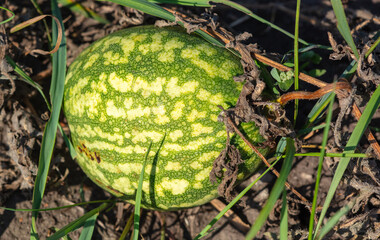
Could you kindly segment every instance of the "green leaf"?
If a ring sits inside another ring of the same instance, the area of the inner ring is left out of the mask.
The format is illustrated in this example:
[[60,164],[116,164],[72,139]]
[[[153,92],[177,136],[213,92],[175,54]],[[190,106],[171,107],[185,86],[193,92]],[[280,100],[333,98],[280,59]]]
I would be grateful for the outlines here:
[[40,85],[34,81],[18,66],[9,56],[5,55],[5,58],[8,63],[13,67],[13,70],[21,76],[23,81],[27,83],[33,87],[40,93],[44,100],[47,105],[48,109],[51,110],[51,107],[49,102],[44,94]]
[[273,78],[267,68],[265,64],[256,60],[255,61],[256,65],[258,65],[261,71],[261,72],[260,76],[262,77],[264,81],[267,85],[268,92],[269,90],[271,95],[272,96],[276,96],[280,94],[280,93],[277,89],[275,85],[275,82]]
[[286,91],[293,85],[294,81],[294,75],[293,71],[283,72],[280,71],[274,68],[272,68],[271,72],[270,72],[273,78],[277,81],[276,85],[283,91]]
[[[174,15],[169,12],[158,5],[144,0],[110,0],[110,3],[111,2],[125,6],[139,10],[151,15],[154,16],[168,20],[173,22],[176,20],[175,19]],[[104,0],[99,0],[102,1],[106,1]]]
[[210,0],[149,0],[149,2],[156,3],[164,3],[173,4],[189,6],[205,7],[209,7],[214,6],[210,4]]
[[[343,153],[354,153],[358,144],[363,134],[367,128],[374,114],[380,105],[380,88],[379,85],[371,97],[365,108],[363,113],[351,135],[348,141]],[[340,181],[350,161],[351,157],[344,157],[340,159],[340,160],[335,173],[332,181],[327,196],[325,197],[325,201],[315,232],[316,235],[320,227],[334,195]]]
[[142,167],[139,179],[138,186],[138,187],[136,191],[135,205],[134,218],[134,223],[133,238],[134,240],[138,240],[139,234],[140,214],[141,204],[142,194],[143,180],[144,176],[145,168],[150,150],[151,150],[152,142],[151,142],[149,146],[146,154],[144,163]]
[[287,240],[288,238],[288,231],[289,233],[288,226],[288,210],[287,199],[286,197],[287,193],[286,189],[283,190],[282,199],[281,217],[280,222],[280,240]]
[[280,157],[282,155],[286,148],[287,140],[286,142],[286,137],[282,137],[279,141],[277,145],[275,154],[273,155],[276,157]]
[[284,188],[286,180],[291,169],[295,151],[294,140],[290,138],[287,138],[287,142],[286,155],[283,165],[281,169],[279,178],[276,181],[273,187],[269,197],[265,205],[256,220],[254,224],[246,236],[246,239],[253,239],[260,229],[264,224],[266,220],[273,208],[277,200],[281,194]]
[[69,233],[83,226],[90,218],[94,218],[94,214],[96,216],[102,211],[106,209],[110,206],[110,203],[103,203],[103,204],[96,208],[88,212],[81,217],[73,221],[64,227],[62,228],[51,236],[45,239],[48,240],[57,240],[65,236]]
[[97,217],[100,214],[94,214],[94,215],[90,217],[84,222],[83,229],[80,235],[79,240],[91,240],[92,238],[93,233]]
[[328,139],[333,110],[333,108],[335,97],[335,92],[332,92],[332,97],[330,101],[329,108],[327,116],[326,123],[323,134],[322,144],[319,158],[319,162],[318,167],[316,180],[314,192],[312,207],[309,222],[309,240],[311,240],[313,235],[314,221],[314,219],[316,211],[317,203],[317,199],[319,188],[319,184],[321,179],[323,162],[325,156],[326,151],[326,147]]
[[282,81],[280,77],[280,71],[275,68],[271,68],[273,69],[270,71],[271,76],[278,82],[281,82]]
[[[63,35],[61,44],[58,51],[53,54],[53,59],[52,82],[50,92],[52,103],[52,111],[51,116],[45,128],[41,146],[41,148],[38,169],[33,192],[33,201],[32,208],[36,209],[39,208],[44,194],[48,172],[55,142],[60,112],[62,103],[66,66],[66,40],[64,36],[64,29],[60,12],[58,8],[56,0],[51,0],[53,15],[58,18],[62,26]],[[32,216],[31,239],[38,239],[36,225],[35,225],[38,212],[33,212]],[[58,31],[55,21],[53,21],[53,42],[56,42]]]
[[341,217],[347,214],[349,210],[353,207],[353,203],[351,203],[342,208],[337,212],[331,218],[324,226],[316,237],[315,239],[318,240],[323,239],[325,235],[333,229],[336,225]]
[[278,82],[277,84],[281,90],[285,92],[289,90],[293,84],[294,82],[294,78],[292,78],[286,79],[285,77],[285,81],[281,82]]
[[331,0],[331,2],[335,15],[337,19],[338,25],[337,27],[342,36],[350,47],[354,53],[355,56],[358,61],[359,57],[359,54],[352,37],[351,33],[346,17],[343,6],[341,0]]
[[11,13],[12,16],[5,20],[0,22],[0,25],[4,24],[12,20],[15,16],[15,14],[10,10],[6,8],[0,6],[0,9],[2,9],[10,13]]

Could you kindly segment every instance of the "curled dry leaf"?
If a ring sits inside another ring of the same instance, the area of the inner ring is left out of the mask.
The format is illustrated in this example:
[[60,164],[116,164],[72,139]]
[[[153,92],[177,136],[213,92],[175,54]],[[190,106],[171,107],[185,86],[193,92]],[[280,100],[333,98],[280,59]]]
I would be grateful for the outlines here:
[[57,52],[60,46],[62,39],[62,27],[60,22],[59,19],[52,15],[44,14],[46,15],[41,15],[28,20],[15,26],[11,28],[10,32],[13,33],[18,31],[45,18],[46,17],[52,17],[54,20],[57,26],[57,33],[58,31],[57,40],[55,46],[51,51],[47,51],[39,49],[35,49],[30,52],[31,55],[36,54],[48,55]]

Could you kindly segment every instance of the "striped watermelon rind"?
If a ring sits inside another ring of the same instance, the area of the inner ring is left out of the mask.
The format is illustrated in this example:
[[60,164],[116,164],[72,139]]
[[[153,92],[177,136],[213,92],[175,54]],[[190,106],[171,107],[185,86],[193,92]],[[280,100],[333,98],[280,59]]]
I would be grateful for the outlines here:
[[[173,210],[192,207],[203,204],[217,197],[217,183],[213,184],[209,181],[209,174],[214,160],[225,147],[226,133],[224,124],[218,121],[219,105],[227,109],[236,103],[243,84],[232,81],[234,76],[243,74],[240,60],[226,49],[214,46],[194,34],[189,35],[178,27],[159,28],[152,26],[144,26],[131,28],[113,33],[95,42],[82,52],[71,65],[66,78],[64,97],[64,111],[70,128],[72,141],[78,154],[76,160],[88,177],[101,187],[116,196],[133,203],[145,155],[150,142],[154,142],[145,169],[143,185],[142,207],[149,209],[164,210]],[[239,180],[244,179],[256,170],[260,164],[258,157],[236,136],[232,136],[232,142],[238,146],[245,163],[239,166]],[[265,141],[252,123],[240,126],[253,142],[259,143]],[[166,137],[158,155],[154,158],[165,135]],[[261,149],[265,155],[267,149]]]

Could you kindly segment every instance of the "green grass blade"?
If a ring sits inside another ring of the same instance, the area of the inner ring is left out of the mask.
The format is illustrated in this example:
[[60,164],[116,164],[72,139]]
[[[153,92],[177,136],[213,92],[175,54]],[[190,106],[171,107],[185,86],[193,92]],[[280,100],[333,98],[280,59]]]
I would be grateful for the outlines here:
[[[2,207],[0,205],[0,209],[3,209],[8,211],[21,212],[38,212],[49,211],[60,210],[73,207],[91,204],[106,203],[114,203],[118,201],[112,200],[94,200],[96,201],[91,201],[78,203],[59,207],[52,208],[36,209],[18,209]],[[123,202],[122,200],[121,202]]]
[[268,168],[256,179],[251,183],[232,200],[223,210],[219,212],[217,216],[213,218],[210,222],[194,239],[194,240],[198,240],[207,235],[212,227],[219,219],[223,217],[223,215],[235,205],[251,188],[266,174],[272,169],[281,158],[279,158]]
[[30,78],[9,56],[5,55],[5,58],[8,63],[9,64],[10,64],[15,72],[21,76],[23,81],[27,83],[33,87],[40,93],[44,100],[47,105],[48,109],[51,110],[51,107],[49,102],[43,92],[41,86]]
[[87,220],[95,215],[97,215],[102,211],[110,207],[110,203],[103,203],[103,204],[96,208],[88,212],[81,217],[75,220],[64,227],[55,233],[51,236],[45,239],[48,240],[57,240],[65,236],[69,233],[81,227],[85,224]]
[[343,37],[354,53],[354,54],[358,61],[359,57],[359,54],[352,37],[348,23],[346,17],[343,6],[341,0],[331,0],[331,2],[335,15],[337,19],[338,25],[337,27],[339,31]]
[[315,122],[321,117],[327,106],[333,97],[331,93],[328,93],[321,97],[318,101],[314,106],[308,115],[308,120],[307,127],[308,127],[313,123]]
[[[65,32],[61,14],[57,4],[57,0],[51,0],[52,4],[52,11],[53,15],[59,19],[62,29],[63,34],[62,39],[59,50],[54,54],[52,56],[52,84],[50,90],[50,96],[53,101],[53,112],[55,107],[59,109],[62,104],[62,100],[64,85],[66,70],[66,40],[64,32]],[[56,42],[58,33],[57,25],[53,22],[52,28],[53,38],[52,42]]]
[[125,240],[130,228],[131,228],[133,222],[134,216],[134,214],[131,214],[125,226],[121,235],[120,236],[119,240]]
[[175,4],[187,6],[205,7],[210,7],[214,5],[210,4],[210,0],[148,0],[149,2],[156,3],[162,3]]
[[90,217],[84,222],[83,229],[80,235],[79,240],[91,240],[93,233],[96,221],[97,218],[99,214],[94,214],[94,215]]
[[138,240],[139,234],[140,214],[141,205],[142,193],[143,182],[145,167],[147,162],[148,156],[150,152],[152,144],[152,142],[151,142],[148,148],[142,168],[139,179],[138,186],[136,193],[135,203],[134,222],[133,238],[134,240]]
[[[380,43],[380,36],[378,36],[375,42],[373,42],[375,43],[371,45],[370,49],[368,49],[368,50],[365,54],[366,59],[374,50]],[[376,35],[380,35],[380,31],[379,33],[378,31]]]
[[[111,2],[125,6],[139,10],[151,15],[154,16],[168,20],[174,22],[175,20],[175,16],[158,5],[144,0],[108,0]],[[107,1],[105,0],[98,0],[101,1]]]
[[[51,0],[53,15],[57,17],[62,25],[63,36],[61,44],[58,51],[53,54],[52,84],[50,91],[52,102],[52,111],[51,116],[45,128],[41,146],[38,171],[33,192],[33,201],[32,208],[35,209],[39,208],[44,194],[48,172],[55,142],[59,118],[63,96],[64,81],[66,68],[66,41],[64,35],[64,30],[61,15],[58,8],[56,0]],[[33,212],[32,216],[31,239],[38,239],[37,230],[35,224],[38,212]],[[56,42],[57,34],[57,28],[53,20],[53,42]]]
[[[208,3],[210,2],[223,4],[242,12],[251,17],[262,23],[263,23],[284,34],[289,37],[294,39],[294,35],[285,30],[278,26],[255,14],[250,10],[243,6],[235,2],[227,0],[214,0],[212,1],[200,0],[149,0],[148,1],[156,3],[167,3],[183,5],[188,5],[202,7],[208,7],[212,6]],[[297,39],[303,44],[308,45],[310,44],[301,39]]]
[[[325,153],[325,157],[345,157],[366,158],[371,157],[371,155],[363,153]],[[319,152],[310,152],[306,153],[297,153],[293,156],[302,157],[306,157],[304,156],[313,157],[319,157],[321,153]]]
[[351,203],[347,205],[339,210],[324,226],[319,233],[319,235],[314,239],[318,240],[323,239],[326,234],[333,229],[338,222],[341,217],[347,214],[349,210],[353,207],[353,203]]
[[105,24],[109,24],[110,22],[106,19],[102,17],[90,9],[86,7],[74,0],[58,0],[59,3],[63,5],[62,6],[69,8],[71,11],[76,12],[86,17],[91,18],[101,23]]
[[250,230],[246,236],[246,239],[253,239],[258,232],[264,224],[266,220],[273,208],[276,202],[283,190],[285,185],[286,180],[291,169],[295,151],[294,140],[290,138],[287,138],[287,142],[286,155],[283,165],[281,169],[279,178],[276,181],[272,189],[269,197],[265,205],[256,220],[253,226]]
[[[344,153],[354,153],[357,145],[358,145],[361,138],[364,132],[367,128],[374,114],[380,105],[380,88],[379,85],[371,97],[365,108],[363,113],[351,135],[344,150]],[[351,158],[349,157],[344,157],[340,159],[340,160],[335,173],[332,181],[327,195],[323,207],[314,235],[316,235],[321,225],[338,185],[346,169]]]
[[288,206],[286,197],[287,193],[286,189],[283,190],[282,199],[281,217],[280,222],[280,240],[287,240],[288,238]]
[[319,158],[319,163],[318,167],[316,180],[314,192],[312,207],[309,222],[309,234],[308,239],[311,240],[313,235],[314,223],[315,211],[316,213],[317,199],[318,193],[320,180],[321,178],[323,162],[325,155],[327,142],[328,140],[329,133],[333,110],[333,106],[335,98],[335,92],[334,92],[330,101],[329,108],[326,121],[326,125],[324,129],[322,143],[322,147]]
[[[297,0],[296,11],[295,21],[294,46],[294,90],[298,92],[299,86],[299,47],[298,43],[299,33],[299,20],[300,10],[301,0]],[[295,99],[294,104],[294,111],[293,126],[296,126],[296,122],[298,114],[299,99]]]
[[286,142],[286,137],[282,137],[277,144],[276,151],[274,155],[276,157],[280,157],[282,155],[286,148],[287,140]]
[[77,155],[77,154],[73,145],[70,139],[69,138],[64,132],[61,126],[58,123],[58,127],[63,138],[67,147],[68,147],[69,152],[72,159],[75,159]]
[[0,22],[0,25],[4,24],[12,20],[15,16],[15,14],[10,10],[6,8],[0,6],[0,9],[4,9],[3,10],[7,11],[12,14],[12,16],[5,20]]

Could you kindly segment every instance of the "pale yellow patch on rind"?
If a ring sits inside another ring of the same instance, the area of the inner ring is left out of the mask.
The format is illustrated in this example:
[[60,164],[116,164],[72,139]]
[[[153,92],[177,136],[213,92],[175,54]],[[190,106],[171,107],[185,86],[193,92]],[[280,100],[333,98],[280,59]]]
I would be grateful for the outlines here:
[[103,40],[102,42],[103,44],[102,43],[103,48],[102,49],[104,53],[109,48],[111,44],[114,44],[119,45],[121,40],[122,40],[122,37],[116,36],[110,36],[112,37],[108,37],[108,38]]
[[96,127],[92,128],[90,125],[84,124],[82,125],[84,126],[76,125],[70,125],[73,133],[74,131],[77,135],[89,138],[94,137],[96,136],[101,138],[106,139],[112,142],[117,142],[118,145],[123,145],[125,136],[122,135],[117,133],[112,133],[104,132],[100,127]]
[[[184,203],[176,205],[171,205],[170,208],[186,208],[195,206],[199,205],[204,204],[210,201],[216,197],[218,196],[217,191],[218,190],[213,190],[209,192],[211,193],[207,195],[201,199],[200,199],[196,201]],[[163,209],[167,209],[169,208],[164,205],[160,204],[159,207]]]
[[185,44],[177,38],[174,38],[170,40],[165,43],[164,48],[167,51],[179,48],[183,48]]
[[174,62],[175,55],[173,50],[168,50],[170,51],[161,51],[158,55],[158,60],[161,62],[165,62],[163,63],[167,62],[171,63]]
[[128,74],[125,76],[121,77],[117,76],[116,72],[112,72],[109,76],[108,80],[110,85],[116,90],[122,92],[127,92],[131,90],[132,83],[133,79],[133,75],[132,74]]
[[195,169],[199,169],[203,168],[203,165],[201,164],[197,161],[193,161],[190,165],[191,168]]
[[209,152],[203,153],[199,159],[199,161],[204,162],[208,161],[213,160],[217,157],[219,156],[220,152],[216,151],[213,151]]
[[217,54],[217,49],[216,51],[213,47],[212,49],[208,44],[199,44],[201,45],[197,45],[196,48],[198,50],[205,53],[207,56],[211,56]]
[[86,63],[83,67],[85,69],[86,69],[92,66],[99,57],[99,54],[97,53],[93,53],[95,54],[92,54]]
[[169,137],[173,142],[178,141],[176,140],[180,138],[183,137],[183,132],[180,130],[176,130],[174,131],[169,133],[168,137]]
[[122,117],[126,115],[125,110],[122,108],[120,108],[116,107],[113,100],[108,100],[106,104],[106,111],[107,115],[113,117],[117,118]]
[[169,122],[170,122],[170,119],[167,115],[166,117],[166,110],[165,106],[161,105],[157,107],[152,107],[152,113],[156,115],[157,116],[154,121],[158,124],[165,124]]
[[156,143],[162,140],[163,136],[163,134],[155,131],[137,131],[133,130],[132,133],[132,142],[135,144],[139,142],[145,143],[146,141],[147,143],[147,138],[151,139],[154,143]]
[[214,129],[212,128],[214,127],[210,127],[204,126],[203,125],[199,123],[194,123],[196,124],[191,124],[192,131],[191,134],[193,137],[198,136],[202,134],[208,134],[212,133]]
[[176,77],[171,77],[166,86],[165,90],[171,98],[179,97],[180,96],[184,94],[191,93],[195,92],[195,90],[198,86],[200,84],[196,81],[190,81],[185,83],[181,86],[178,85],[178,78]]
[[169,179],[168,177],[164,177],[161,182],[157,185],[157,191],[159,195],[164,196],[164,191],[168,191],[172,193],[173,195],[177,195],[185,193],[185,192],[189,185],[190,185],[188,181],[184,179]]
[[199,112],[195,109],[193,109],[189,115],[187,117],[188,122],[193,122],[197,119],[202,119],[206,117],[207,113],[208,112],[204,111]]
[[[114,164],[102,161],[99,164],[100,167],[112,173],[122,173],[126,175],[135,174],[140,175],[142,168],[143,165],[140,163],[130,163]],[[152,165],[151,164],[147,164],[145,167],[145,172],[146,174],[150,174],[152,169]],[[156,173],[160,171],[159,170],[157,167],[156,172]],[[138,179],[135,179],[136,181],[137,183]]]
[[155,79],[156,80],[150,83],[139,77],[137,77],[135,81],[132,90],[135,92],[139,92],[137,91],[142,90],[142,96],[145,98],[149,97],[152,93],[157,94],[155,95],[160,95],[163,89],[163,85],[164,85],[166,80],[165,78],[161,78],[159,77]]
[[187,144],[189,145],[181,145],[174,143],[165,143],[163,147],[165,150],[172,151],[177,151],[194,150],[198,150],[201,146],[215,142],[215,138],[210,136],[209,136],[205,138],[198,138],[197,140],[191,141]]
[[226,131],[222,131],[224,130],[220,131],[215,135],[218,137],[227,137],[227,135]]
[[132,183],[131,183],[130,179],[126,177],[120,177],[113,182],[112,187],[113,188],[125,194],[131,195],[135,193],[136,189],[137,188],[133,185],[137,185]]
[[219,121],[218,120],[218,115],[214,114],[210,114],[210,119],[215,122]]
[[131,109],[132,105],[133,107],[133,102],[134,102],[133,98],[129,97],[125,97],[124,102],[124,107],[127,109]]
[[202,181],[208,178],[210,173],[212,169],[212,166],[208,167],[202,170],[198,173],[195,176],[195,180],[198,181]]
[[213,104],[214,105],[219,105],[223,103],[224,101],[223,95],[220,93],[218,93],[214,95],[212,94],[208,91],[204,89],[200,89],[197,95],[195,96],[199,99],[203,101],[207,101]]
[[103,58],[105,58],[104,62],[102,62],[106,65],[110,65],[111,64],[115,65],[123,63],[127,63],[128,62],[128,58],[124,56],[120,56],[120,54],[118,52],[108,51],[103,54]]
[[182,167],[180,162],[173,162],[169,161],[165,167],[165,170],[170,171],[179,171],[183,168]]
[[75,115],[81,117],[85,112],[89,118],[94,118],[98,113],[98,104],[102,102],[102,99],[100,95],[97,91],[88,91],[84,93],[82,91],[89,82],[89,77],[85,77],[78,80],[77,84],[76,84],[70,89],[68,93],[69,97],[65,104],[67,109],[70,114]]
[[126,116],[127,120],[133,120],[140,117],[148,117],[150,115],[151,111],[150,107],[144,107],[140,105],[136,108],[130,109],[126,111]]
[[185,106],[184,102],[183,101],[179,101],[175,103],[174,108],[174,109],[170,114],[172,118],[172,119],[177,120],[181,117],[183,113],[183,109]]
[[91,82],[91,88],[96,91],[99,92],[101,92],[105,94],[107,93],[107,87],[104,82],[97,82],[97,84],[94,80],[94,82]]

